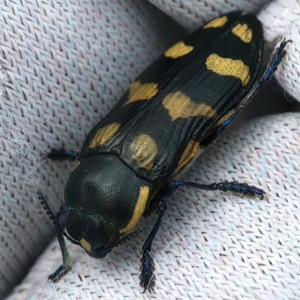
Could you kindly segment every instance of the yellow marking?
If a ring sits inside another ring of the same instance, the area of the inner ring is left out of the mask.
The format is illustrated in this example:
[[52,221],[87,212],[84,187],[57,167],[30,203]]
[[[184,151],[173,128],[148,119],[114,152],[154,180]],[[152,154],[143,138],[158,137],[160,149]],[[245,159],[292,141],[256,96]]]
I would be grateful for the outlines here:
[[78,161],[78,162],[74,168],[73,171],[77,168],[79,167],[80,163],[80,161]]
[[142,186],[140,190],[139,198],[138,199],[134,210],[133,215],[130,221],[125,228],[121,229],[120,232],[121,233],[125,233],[129,232],[134,228],[136,227],[145,211],[146,207],[149,197],[149,192],[150,190],[148,186]]
[[81,246],[87,251],[91,251],[91,245],[85,238],[81,238],[79,242],[80,242]]
[[138,81],[136,81],[130,86],[128,100],[124,105],[140,100],[148,100],[155,96],[158,92],[158,84],[156,83],[145,83],[143,84]]
[[162,102],[163,106],[168,110],[171,117],[173,121],[179,118],[185,118],[199,116],[203,116],[209,118],[214,118],[218,112],[210,106],[204,103],[199,104],[194,102],[186,95],[182,92],[178,91],[174,93],[170,93],[166,95]]
[[200,143],[194,140],[191,140],[188,144],[178,163],[177,167],[174,173],[176,173],[181,169],[187,165],[191,160],[201,153]]
[[169,57],[175,59],[179,57],[181,57],[191,52],[194,48],[195,47],[186,45],[185,44],[182,40],[171,47],[167,50],[166,49],[165,54],[164,52],[165,57]]
[[116,123],[111,123],[107,125],[106,125],[98,130],[96,133],[89,146],[89,148],[93,149],[94,148],[98,146],[104,145],[106,143],[116,134],[119,129],[121,125],[122,124]]
[[250,43],[252,39],[253,33],[252,29],[251,29],[246,25],[248,24],[243,24],[243,25],[239,23],[232,29],[232,33],[238,37],[244,42],[246,43]]
[[154,166],[155,158],[158,152],[158,148],[153,138],[146,134],[140,134],[140,135],[136,137],[133,141],[131,145],[131,152],[132,158],[136,161],[139,166],[147,170],[151,170]]
[[222,16],[224,17],[220,17],[213,20],[209,22],[204,26],[202,27],[205,28],[216,28],[221,27],[228,21],[227,16]]
[[250,79],[249,71],[249,67],[248,66],[244,64],[242,60],[235,60],[228,58],[223,58],[219,56],[216,54],[212,54],[207,58],[206,63],[206,65],[207,69],[212,71],[222,76],[233,76],[241,80],[243,86],[247,85]]

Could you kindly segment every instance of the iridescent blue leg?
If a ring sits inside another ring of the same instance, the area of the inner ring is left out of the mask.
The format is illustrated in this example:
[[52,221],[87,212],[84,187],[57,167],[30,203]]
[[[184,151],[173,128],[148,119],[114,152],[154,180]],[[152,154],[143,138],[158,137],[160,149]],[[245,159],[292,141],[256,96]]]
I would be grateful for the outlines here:
[[65,215],[67,212],[65,205],[62,205],[58,213],[55,216],[54,214],[50,208],[48,204],[41,191],[38,191],[38,198],[39,198],[44,209],[49,217],[53,222],[55,226],[56,234],[58,239],[62,254],[63,260],[63,264],[52,274],[48,277],[49,282],[50,281],[56,281],[60,277],[69,269],[70,265],[70,261],[69,256],[65,242],[64,238],[64,234],[66,236],[62,227],[59,221],[60,216]]
[[253,186],[250,186],[244,183],[232,182],[222,182],[210,184],[201,184],[193,182],[177,181],[172,181],[168,183],[169,188],[174,190],[178,188],[179,187],[192,187],[197,189],[208,190],[218,190],[227,192],[228,191],[235,193],[237,193],[249,196],[253,196],[258,195],[262,200],[264,192],[264,191],[260,189]]
[[228,120],[223,123],[224,128],[228,126],[228,125],[241,111],[257,93],[261,88],[263,84],[264,84],[271,79],[282,59],[284,55],[285,54],[284,49],[287,43],[291,42],[284,39],[283,40],[279,46],[279,47],[274,50],[272,54],[266,70],[263,75],[254,85],[249,92],[242,101],[238,108],[237,108],[235,112]]
[[260,189],[246,184],[242,184],[235,182],[223,182],[210,184],[206,185],[193,182],[177,181],[172,181],[167,184],[161,189],[161,193],[154,199],[150,203],[149,207],[145,213],[145,217],[152,214],[159,214],[156,222],[148,237],[143,245],[142,250],[140,284],[144,289],[144,293],[148,288],[149,292],[153,286],[154,282],[154,264],[152,259],[150,255],[151,247],[153,241],[157,233],[162,221],[166,208],[166,204],[163,199],[168,197],[174,193],[179,187],[191,187],[204,190],[212,190],[229,191],[246,195],[251,196],[257,195],[263,198],[264,191]]
[[241,102],[241,103],[237,108],[233,114],[210,135],[201,143],[204,148],[219,138],[223,133],[226,128],[233,120],[244,108],[257,93],[261,89],[262,85],[271,79],[282,59],[285,53],[284,49],[287,43],[291,42],[284,39],[281,43],[278,48],[276,48],[272,54],[266,70],[261,78],[254,85],[249,92]]
[[[284,39],[281,43],[279,47],[274,50],[267,68],[260,80],[255,83],[253,87],[250,91],[242,101],[233,114],[222,124],[218,127],[209,135],[201,142],[202,147],[205,148],[210,145],[220,137],[223,133],[226,128],[232,121],[241,111],[249,102],[255,94],[259,91],[263,84],[267,82],[272,76],[276,70],[282,59],[284,55],[284,49],[287,43],[290,42]],[[172,182],[168,184],[174,187],[172,187],[174,189],[180,186],[191,186],[199,189],[208,190],[216,190],[229,191],[246,195],[259,195],[262,199],[263,195],[263,190],[250,186],[246,184],[242,184],[235,182],[224,182],[207,185],[200,184],[188,182]]]
[[52,160],[57,160],[61,161],[66,160],[74,161],[79,160],[80,156],[80,152],[78,151],[70,150],[62,148],[58,149],[52,149],[51,152],[46,155],[46,158],[48,158]]
[[146,215],[154,214],[158,214],[157,220],[154,226],[143,245],[142,250],[141,266],[140,271],[141,271],[140,278],[140,285],[144,288],[144,292],[147,290],[151,291],[154,285],[154,264],[152,258],[150,254],[152,243],[158,230],[160,226],[166,209],[166,202],[158,197],[153,199],[150,204],[147,210]]

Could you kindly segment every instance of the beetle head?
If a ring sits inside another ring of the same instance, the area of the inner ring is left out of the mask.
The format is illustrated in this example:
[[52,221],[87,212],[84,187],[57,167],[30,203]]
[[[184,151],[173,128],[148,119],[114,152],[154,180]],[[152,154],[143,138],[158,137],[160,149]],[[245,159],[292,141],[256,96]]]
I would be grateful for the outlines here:
[[100,258],[104,257],[110,250],[121,242],[136,226],[144,213],[148,203],[150,189],[146,182],[138,177],[133,171],[116,156],[112,154],[102,154],[82,158],[70,176],[65,191],[65,203],[68,212],[66,224],[66,228],[70,239],[84,248],[89,255]]
[[98,258],[103,258],[113,247],[117,245],[121,237],[121,235],[104,222],[100,220],[95,216],[90,214],[86,214],[76,209],[70,209],[68,214],[66,226],[67,231],[72,240],[76,241],[76,244],[78,244],[85,249],[85,250],[90,256]]

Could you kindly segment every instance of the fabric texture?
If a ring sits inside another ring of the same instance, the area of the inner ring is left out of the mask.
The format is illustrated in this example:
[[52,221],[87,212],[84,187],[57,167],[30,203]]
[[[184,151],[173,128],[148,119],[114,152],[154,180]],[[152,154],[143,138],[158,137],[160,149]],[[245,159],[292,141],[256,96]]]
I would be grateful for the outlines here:
[[[53,210],[57,211],[63,200],[64,186],[74,163],[58,163],[46,161],[43,156],[53,148],[63,147],[79,150],[87,133],[114,105],[136,76],[165,49],[184,35],[186,31],[163,13],[166,13],[190,31],[208,20],[235,8],[258,13],[265,29],[265,38],[270,48],[274,47],[280,37],[284,36],[291,40],[286,49],[287,54],[276,74],[279,83],[294,100],[299,100],[299,11],[299,1],[275,1],[262,9],[262,1],[213,1],[213,6],[207,1],[151,1],[155,8],[146,1],[132,0],[65,0],[61,1],[5,0],[0,2],[0,202],[1,208],[0,299],[11,292],[9,299],[99,299],[148,298],[149,294],[142,294],[139,285],[140,249],[156,217],[143,221],[137,234],[125,244],[117,247],[101,261],[87,256],[81,248],[67,243],[72,261],[72,269],[56,284],[47,283],[47,278],[61,263],[61,253],[56,239],[43,251],[54,236],[54,228],[38,201],[36,190],[41,189]],[[156,286],[151,298],[182,299],[201,297],[208,299],[300,299],[299,187],[300,113],[283,113],[254,120],[236,128],[228,130],[220,140],[206,151],[182,179],[204,183],[235,180],[262,187],[266,192],[265,200],[217,192],[206,192],[185,188],[169,200],[165,218],[151,250],[156,264]],[[257,101],[278,101],[266,92]],[[33,264],[28,276],[17,286],[11,290],[22,279]]]
[[158,7],[173,18],[179,23],[190,30],[194,30],[201,25],[206,21],[217,17],[224,13],[229,12],[235,10],[246,11],[250,13],[258,13],[264,4],[268,2],[267,0],[250,0],[252,1],[244,0],[226,0],[228,1],[220,0],[209,1],[185,0],[149,0],[150,2]]
[[[175,32],[183,32],[175,22],[166,20],[165,15],[145,1],[79,1],[8,1],[0,1],[1,18],[0,22],[1,34],[0,50],[1,80],[1,108],[0,112],[1,164],[0,178],[1,204],[1,237],[0,288],[1,294],[5,294],[18,282],[22,279],[32,264],[54,235],[53,226],[39,203],[36,192],[40,188],[48,200],[53,210],[57,211],[63,200],[64,187],[69,173],[74,165],[66,163],[49,163],[42,157],[53,148],[65,147],[79,150],[87,133],[110,110],[137,75],[167,47],[177,39]],[[171,27],[176,29],[174,33],[170,32]]]
[[[223,180],[236,180],[262,187],[266,193],[264,200],[237,196],[226,193],[197,191],[193,189],[183,189],[168,201],[168,209],[152,249],[156,265],[156,286],[151,299],[194,299],[199,296],[208,299],[298,299],[300,295],[299,254],[300,227],[299,220],[299,189],[300,121],[299,114],[286,113],[281,115],[265,117],[245,125],[224,135],[219,141],[205,152],[182,179],[199,182],[211,182]],[[81,248],[68,244],[73,264],[71,270],[55,284],[46,282],[46,278],[61,262],[61,254],[57,241],[53,242],[39,259],[25,280],[8,299],[96,299],[147,299],[151,297],[147,294],[142,294],[139,285],[139,261],[141,245],[146,237],[149,226],[155,219],[144,220],[141,225],[144,230],[125,244],[116,248],[101,261],[87,256]]]

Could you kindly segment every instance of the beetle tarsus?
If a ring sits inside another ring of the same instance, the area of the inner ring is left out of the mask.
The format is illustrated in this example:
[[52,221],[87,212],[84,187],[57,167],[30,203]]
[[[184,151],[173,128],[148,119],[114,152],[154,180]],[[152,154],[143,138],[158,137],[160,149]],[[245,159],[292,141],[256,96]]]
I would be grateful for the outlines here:
[[221,182],[215,184],[216,190],[226,191],[224,192],[230,191],[236,193],[245,194],[243,195],[253,196],[257,195],[260,196],[261,199],[263,199],[264,190],[257,188],[253,186],[250,186],[245,183],[231,182]]
[[71,150],[62,148],[58,149],[54,149],[56,148],[50,150],[52,151],[46,155],[46,158],[48,158],[52,160],[56,160],[61,161],[66,160],[75,161],[79,160],[80,156],[80,152],[78,151]]
[[282,59],[285,54],[285,50],[284,49],[287,43],[291,42],[291,40],[289,40],[283,39],[280,44],[279,47],[275,48],[275,49],[272,54],[266,70],[262,77],[261,78],[254,87],[255,92],[256,91],[259,90],[262,85],[272,77],[272,76],[275,72]]
[[67,272],[70,266],[68,265],[61,265],[53,274],[49,275],[48,280],[50,282],[55,282],[62,276]]
[[147,251],[143,251],[142,257],[141,260],[141,269],[140,267],[141,273],[139,277],[140,279],[140,286],[145,289],[144,290],[143,293],[145,293],[148,289],[150,293],[155,283],[153,272],[154,274],[154,266],[153,261],[150,255],[149,251],[145,250]]

